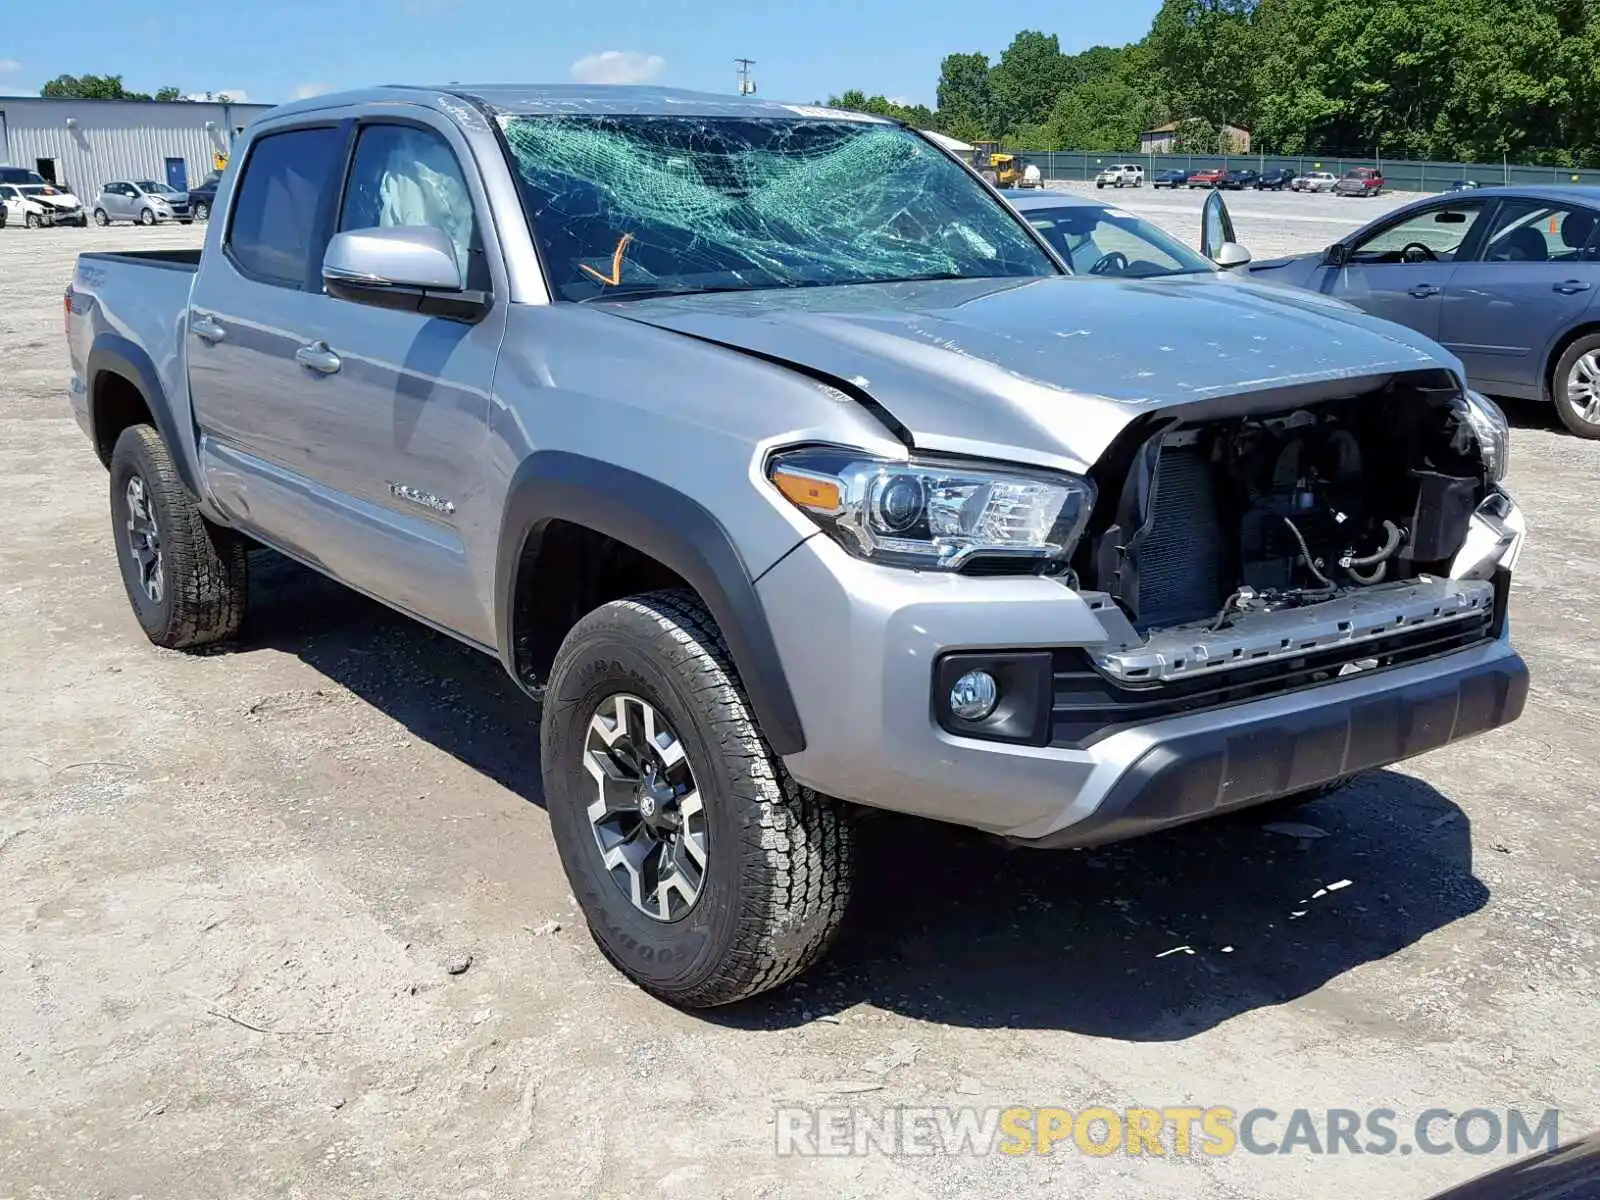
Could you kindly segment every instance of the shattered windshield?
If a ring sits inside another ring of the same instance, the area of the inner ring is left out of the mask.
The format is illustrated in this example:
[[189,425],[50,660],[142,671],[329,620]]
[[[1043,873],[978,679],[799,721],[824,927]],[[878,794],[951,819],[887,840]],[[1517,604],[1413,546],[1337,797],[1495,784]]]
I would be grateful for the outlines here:
[[933,278],[984,278],[1054,275],[1060,271],[1019,223],[959,166],[932,145],[893,125],[844,119],[617,116],[506,117],[504,124],[533,230],[553,290],[560,299],[583,300],[681,292],[851,284]]

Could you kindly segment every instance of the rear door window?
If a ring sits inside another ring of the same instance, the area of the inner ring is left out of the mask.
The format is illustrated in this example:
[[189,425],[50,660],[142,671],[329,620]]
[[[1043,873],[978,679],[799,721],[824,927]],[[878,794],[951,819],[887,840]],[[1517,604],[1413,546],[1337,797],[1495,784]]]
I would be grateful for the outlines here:
[[305,290],[313,276],[313,260],[320,252],[319,218],[323,200],[336,185],[335,177],[342,158],[345,134],[335,127],[315,127],[270,134],[255,141],[238,185],[225,247],[232,261],[245,275],[263,283]]
[[1513,199],[1502,201],[1480,257],[1487,262],[1594,262],[1597,221],[1596,212],[1579,205],[1552,203],[1536,200]]

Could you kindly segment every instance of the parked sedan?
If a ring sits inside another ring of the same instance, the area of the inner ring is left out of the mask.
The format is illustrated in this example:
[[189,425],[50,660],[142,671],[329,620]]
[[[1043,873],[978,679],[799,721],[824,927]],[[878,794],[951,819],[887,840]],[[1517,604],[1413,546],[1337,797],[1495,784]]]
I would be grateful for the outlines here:
[[1234,169],[1226,172],[1217,186],[1227,190],[1242,190],[1250,188],[1254,188],[1261,175],[1254,169]]
[[1186,172],[1178,170],[1165,170],[1154,173],[1151,179],[1153,188],[1158,189],[1165,187],[1173,190],[1187,184],[1188,176]]
[[220,179],[220,172],[212,172],[199,184],[189,190],[188,197],[190,212],[195,221],[206,222],[214,205],[216,193]]
[[1482,186],[1479,182],[1469,179],[1458,179],[1449,184],[1445,191],[1452,192],[1475,190]]
[[1292,180],[1290,187],[1292,191],[1316,192],[1331,192],[1337,185],[1339,178],[1332,173],[1325,171],[1314,171],[1307,174],[1297,176]]
[[104,226],[121,221],[152,225],[175,220],[188,225],[191,219],[187,195],[165,184],[149,180],[134,181],[114,181],[105,185],[95,205],[94,218],[97,225]]
[[[1003,190],[1003,195],[1050,245],[1076,275],[1144,279],[1174,276],[1210,276],[1224,268],[1222,261],[1212,261],[1158,227],[1098,198],[1077,197],[1067,193],[1029,193]],[[1206,220],[1213,222],[1212,238],[1220,258],[1232,265],[1242,265],[1235,253],[1222,248],[1233,239],[1231,222],[1215,214],[1223,200],[1219,196],[1207,198]]]
[[0,206],[4,209],[9,220],[31,229],[57,225],[87,226],[87,215],[77,197],[69,192],[48,184],[17,183],[0,183]]
[[1600,438],[1600,224],[1600,186],[1563,186],[1478,188],[1461,194],[1428,197],[1389,213],[1319,253],[1257,263],[1251,270],[1252,281],[1305,288],[1342,299],[1372,314],[1405,325],[1440,342],[1460,358],[1474,388],[1492,395],[1554,401],[1563,424],[1581,437]]
[[1254,185],[1257,190],[1271,190],[1280,191],[1292,185],[1296,177],[1295,172],[1289,168],[1272,168],[1264,173],[1256,180]]
[[1192,172],[1187,178],[1187,185],[1190,189],[1201,187],[1219,187],[1226,174],[1221,168],[1207,168]]
[[1336,195],[1367,197],[1375,197],[1382,193],[1385,181],[1380,169],[1363,167],[1350,169],[1338,182],[1333,189]]

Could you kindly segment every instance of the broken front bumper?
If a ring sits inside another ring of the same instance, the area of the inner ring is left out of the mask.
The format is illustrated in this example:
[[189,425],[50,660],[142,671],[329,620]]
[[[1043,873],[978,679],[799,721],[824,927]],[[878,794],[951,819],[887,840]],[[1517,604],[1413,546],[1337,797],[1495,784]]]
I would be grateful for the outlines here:
[[[1135,687],[1114,679],[1094,661],[1140,640],[1111,602],[1044,578],[964,577],[905,571],[854,560],[826,537],[811,537],[757,582],[804,726],[807,748],[785,760],[797,781],[841,799],[976,827],[1034,846],[1086,845],[1125,838],[1270,799],[1404,759],[1517,719],[1525,700],[1529,677],[1506,632],[1502,597],[1523,536],[1515,504],[1503,496],[1479,516],[1449,580],[1408,581],[1393,592],[1393,613],[1413,620],[1379,632],[1380,613],[1340,616],[1338,600],[1300,610],[1373,635],[1359,645],[1330,644],[1204,671],[1196,678]],[[1005,693],[993,724],[963,724],[948,713],[950,671],[981,668],[987,661]],[[1233,622],[1248,637],[1253,616]]]

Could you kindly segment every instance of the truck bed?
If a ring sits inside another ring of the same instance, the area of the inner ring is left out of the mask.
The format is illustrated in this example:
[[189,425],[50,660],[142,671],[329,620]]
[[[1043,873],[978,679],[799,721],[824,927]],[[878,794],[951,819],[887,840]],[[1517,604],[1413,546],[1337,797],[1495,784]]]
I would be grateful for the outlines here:
[[201,257],[201,249],[164,249],[109,252],[86,252],[79,255],[80,261],[87,260],[120,262],[190,273],[197,272]]

